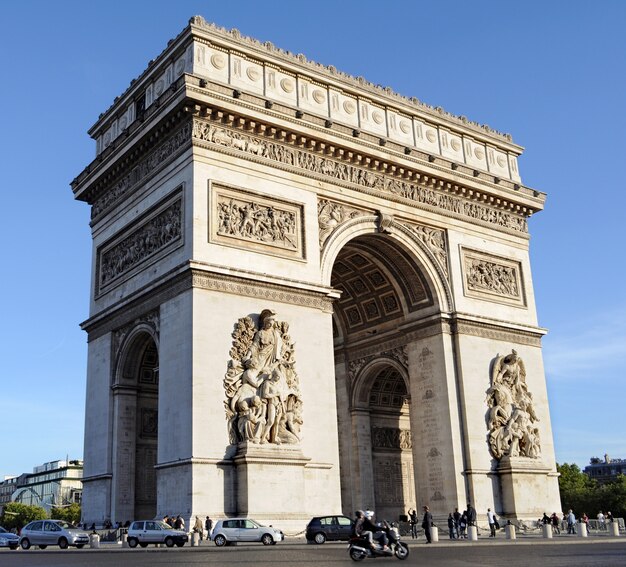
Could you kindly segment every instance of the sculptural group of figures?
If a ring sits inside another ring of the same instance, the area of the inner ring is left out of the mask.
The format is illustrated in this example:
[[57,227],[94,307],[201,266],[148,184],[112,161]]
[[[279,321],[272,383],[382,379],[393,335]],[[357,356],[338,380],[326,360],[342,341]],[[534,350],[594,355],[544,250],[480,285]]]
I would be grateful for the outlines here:
[[219,225],[218,233],[256,240],[262,242],[276,242],[290,248],[297,248],[296,224],[295,213],[285,211],[269,206],[262,206],[256,203],[238,203],[231,199],[229,202],[220,202],[218,206]]
[[492,373],[492,384],[487,393],[487,402],[490,408],[487,419],[489,432],[488,437],[491,454],[497,459],[507,456],[512,457],[519,457],[538,458],[540,453],[540,444],[539,431],[535,423],[539,421],[534,409],[532,395],[528,390],[526,382],[526,374],[524,363],[514,349],[511,354],[497,357],[494,363]]
[[233,334],[233,347],[230,352],[231,358],[224,380],[226,395],[225,405],[231,444],[246,442],[261,444],[297,443],[300,439],[300,428],[302,424],[302,401],[300,395],[298,377],[295,370],[294,347],[288,334],[288,323],[277,322],[273,311],[266,309],[260,314],[258,330],[250,317],[240,318]]

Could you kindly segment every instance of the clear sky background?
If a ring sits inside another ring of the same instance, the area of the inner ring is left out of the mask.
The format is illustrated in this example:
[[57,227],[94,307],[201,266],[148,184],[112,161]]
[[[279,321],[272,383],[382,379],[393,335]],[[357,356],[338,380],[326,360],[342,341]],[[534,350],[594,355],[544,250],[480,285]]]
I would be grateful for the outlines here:
[[33,466],[65,457],[82,458],[87,343],[78,324],[88,318],[91,248],[88,205],[74,200],[69,184],[95,156],[95,144],[85,132],[196,13],[215,23],[347,72],[511,134],[515,142],[527,148],[519,162],[523,183],[548,194],[545,211],[530,219],[532,269],[540,324],[550,330],[543,343],[557,461],[586,465],[592,456],[626,457],[625,414],[626,296],[624,254],[626,190],[621,170],[626,162],[626,2],[618,0],[434,1],[367,0],[203,1],[179,0],[25,1],[0,4],[0,250],[0,417],[3,443],[0,452],[0,476],[31,471]]

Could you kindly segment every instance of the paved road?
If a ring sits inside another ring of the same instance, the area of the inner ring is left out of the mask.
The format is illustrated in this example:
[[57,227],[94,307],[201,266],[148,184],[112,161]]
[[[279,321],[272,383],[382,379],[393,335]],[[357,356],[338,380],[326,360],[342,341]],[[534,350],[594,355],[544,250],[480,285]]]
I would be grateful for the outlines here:
[[[209,545],[169,549],[164,548],[126,549],[108,547],[98,550],[37,550],[19,551],[0,550],[0,566],[5,567],[117,567],[121,564],[135,567],[196,567],[208,565],[242,567],[308,567],[354,565],[347,553],[347,545],[343,543],[329,543],[319,546],[296,543],[286,543],[268,547],[256,544],[241,544],[237,547],[219,548]],[[414,543],[409,540],[411,551],[409,558],[401,564],[394,558],[380,559],[373,565],[423,566],[470,567],[526,567],[530,566],[551,567],[581,567],[598,566],[609,567],[626,565],[626,538],[620,540],[601,538],[582,541],[573,538],[545,541],[540,539],[517,541],[442,542],[428,546],[422,542]],[[364,567],[370,564],[371,560],[365,560]]]

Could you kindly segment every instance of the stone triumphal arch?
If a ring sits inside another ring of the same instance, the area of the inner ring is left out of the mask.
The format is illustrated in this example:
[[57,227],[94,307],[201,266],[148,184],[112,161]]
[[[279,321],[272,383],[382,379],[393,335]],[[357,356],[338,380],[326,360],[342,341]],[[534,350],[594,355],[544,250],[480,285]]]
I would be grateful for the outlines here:
[[307,517],[371,507],[391,519],[427,503],[438,517],[471,501],[480,512],[490,507],[507,518],[531,518],[560,506],[548,404],[529,261],[527,218],[543,207],[545,195],[523,185],[516,164],[522,149],[508,136],[279,49],[214,26],[196,16],[98,120],[89,133],[96,140],[96,157],[71,184],[76,198],[91,204],[93,259],[90,317],[82,324],[89,338],[83,516],[87,523],[180,514],[185,517],[247,514],[289,529],[301,529]]

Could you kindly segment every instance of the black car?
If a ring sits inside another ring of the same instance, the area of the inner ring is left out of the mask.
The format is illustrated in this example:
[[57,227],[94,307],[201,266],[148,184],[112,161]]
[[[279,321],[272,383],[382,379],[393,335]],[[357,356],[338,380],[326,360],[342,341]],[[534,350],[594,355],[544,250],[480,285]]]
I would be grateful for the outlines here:
[[312,518],[306,527],[306,538],[308,542],[314,542],[321,545],[327,541],[338,541],[342,540],[346,541],[350,539],[352,532],[353,520],[343,515],[330,515]]

